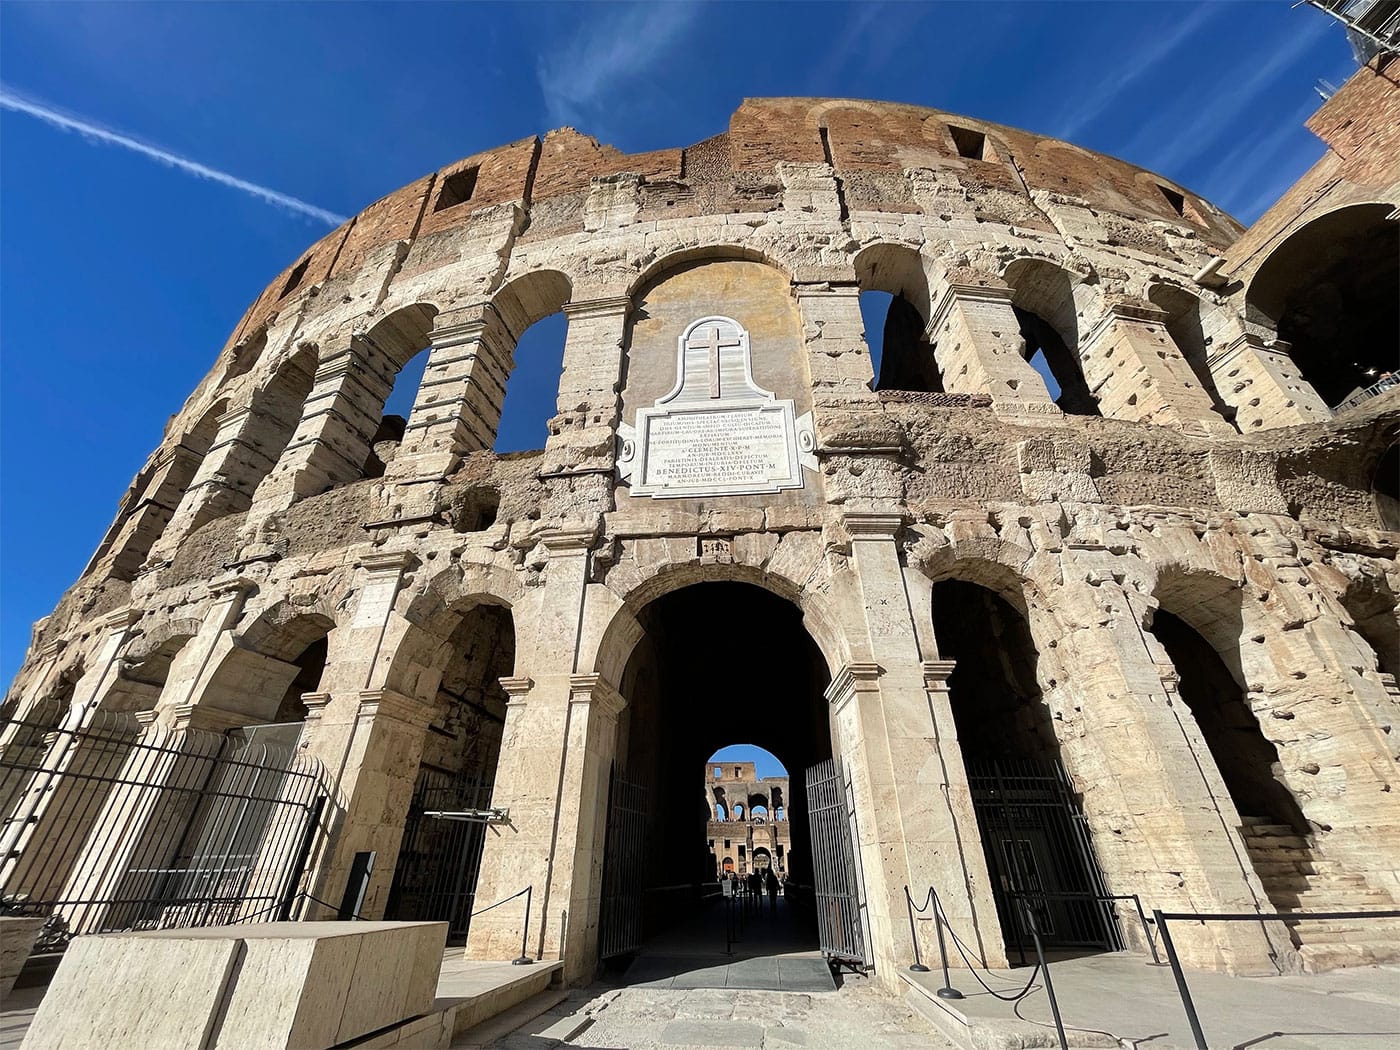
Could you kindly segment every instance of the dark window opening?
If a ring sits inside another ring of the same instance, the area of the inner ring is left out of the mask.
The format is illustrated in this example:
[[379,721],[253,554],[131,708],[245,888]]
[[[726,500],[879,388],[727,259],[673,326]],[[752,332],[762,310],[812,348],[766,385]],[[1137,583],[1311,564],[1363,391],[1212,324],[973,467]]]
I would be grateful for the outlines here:
[[986,137],[983,133],[949,124],[948,129],[959,156],[969,159],[986,160]]
[[445,178],[433,211],[439,212],[469,201],[474,193],[479,170],[475,165],[459,171]]
[[491,528],[497,521],[500,497],[496,490],[488,488],[473,488],[466,493],[459,508],[453,516],[453,529],[460,533],[475,533]]
[[1020,333],[1025,342],[1025,354],[1028,361],[1047,381],[1047,388],[1058,406],[1068,414],[1098,416],[1102,414],[1097,399],[1090,390],[1076,353],[1068,347],[1054,327],[1037,315],[1018,307],[1014,310],[1021,327]]
[[1177,215],[1185,217],[1185,200],[1184,195],[1165,186],[1159,184],[1159,188],[1162,194]]
[[1373,491],[1379,519],[1383,528],[1390,531],[1400,531],[1400,444],[1392,444],[1382,457],[1378,466],[1373,485]]
[[297,288],[303,280],[309,266],[310,256],[298,263],[289,276],[278,298],[284,298]]
[[1166,651],[1178,675],[1180,695],[1197,722],[1208,749],[1241,817],[1266,818],[1269,824],[1288,824],[1301,833],[1310,828],[1293,794],[1282,780],[1278,749],[1265,735],[1241,687],[1218,652],[1188,624],[1162,609],[1154,614],[1151,631]]
[[867,291],[860,294],[860,306],[871,353],[876,389],[930,392],[944,392],[943,380],[937,365],[933,348],[925,338],[925,322],[917,309],[902,295],[893,295],[879,291]]
[[328,639],[324,637],[310,644],[294,662],[300,670],[286,691],[272,719],[272,723],[279,724],[305,721],[307,709],[302,698],[303,694],[316,692],[326,665],[328,652]]

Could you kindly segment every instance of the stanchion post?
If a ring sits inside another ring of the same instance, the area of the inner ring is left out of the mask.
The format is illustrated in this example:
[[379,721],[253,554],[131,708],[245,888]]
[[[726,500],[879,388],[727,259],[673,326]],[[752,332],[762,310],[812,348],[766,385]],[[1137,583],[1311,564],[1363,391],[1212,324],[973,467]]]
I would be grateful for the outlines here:
[[924,973],[929,972],[929,968],[922,964],[920,947],[915,925],[913,904],[907,884],[904,888],[906,899],[906,906],[915,957],[915,962],[908,968],[912,972]]
[[1153,909],[1154,919],[1176,983],[1178,992],[1190,1026],[1197,1050],[1209,1050],[1190,992],[1163,913],[1160,909]]
[[528,965],[534,962],[527,953],[529,926],[532,896],[532,884],[525,889],[525,913],[524,930],[522,936],[522,948],[520,957],[512,960],[513,965]]
[[1069,1050],[1062,1020],[1054,990],[1049,967],[1045,959],[1037,924],[1031,904],[1023,897],[1021,903],[1026,920],[1032,936],[1038,964],[1044,976],[1047,995],[1050,1005],[1061,1050]]
[[943,975],[943,986],[935,993],[940,999],[957,1000],[964,998],[963,994],[951,985],[944,934],[943,921],[941,902],[934,888],[930,887],[930,897],[933,907]]

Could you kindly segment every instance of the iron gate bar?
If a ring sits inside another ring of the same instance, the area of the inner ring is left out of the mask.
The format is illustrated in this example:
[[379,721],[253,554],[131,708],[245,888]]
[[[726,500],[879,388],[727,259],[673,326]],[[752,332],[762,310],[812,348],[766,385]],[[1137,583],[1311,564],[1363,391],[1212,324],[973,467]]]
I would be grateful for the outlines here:
[[450,939],[457,942],[467,937],[489,820],[457,819],[454,814],[494,812],[490,804],[494,784],[481,773],[457,773],[426,767],[420,769],[406,817],[403,836],[386,909],[387,918],[411,921],[447,921]]
[[647,807],[650,793],[644,785],[630,780],[625,772],[614,766],[609,787],[607,833],[603,878],[603,896],[600,907],[599,958],[608,960],[640,949],[644,937],[642,872],[644,868]]
[[1,806],[9,851],[0,861],[0,903],[6,911],[56,916],[68,936],[118,930],[187,927],[234,921],[243,915],[285,908],[322,831],[319,818],[327,798],[321,764],[291,748],[270,747],[239,736],[142,726],[133,715],[98,712],[86,725],[20,720],[4,722],[12,742],[0,755]]
[[1124,943],[1093,850],[1086,824],[1061,763],[1054,759],[971,757],[966,762],[972,799],[982,837],[996,906],[1008,949],[1016,948],[1023,965],[1034,940],[1016,903],[1021,898],[1035,903],[1042,920],[1038,933],[1048,945],[1063,947],[1096,947],[1111,951],[1121,949]]
[[820,950],[825,956],[864,967],[870,964],[864,935],[850,815],[840,765],[832,758],[808,768],[806,772],[810,835],[810,860],[812,865]]

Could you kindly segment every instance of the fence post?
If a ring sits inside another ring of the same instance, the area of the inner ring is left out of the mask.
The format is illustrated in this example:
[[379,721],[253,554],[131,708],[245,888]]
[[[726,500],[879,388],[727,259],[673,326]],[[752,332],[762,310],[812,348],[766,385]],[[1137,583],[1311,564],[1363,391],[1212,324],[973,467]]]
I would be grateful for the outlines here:
[[909,968],[910,972],[929,973],[929,968],[922,964],[920,947],[915,926],[914,911],[907,884],[904,888],[906,899],[906,907],[915,957],[915,962]]
[[1027,924],[1032,935],[1037,961],[1045,979],[1046,990],[1061,1050],[1069,1050],[1056,997],[1053,988],[1049,966],[1045,960],[1037,923],[1032,907],[1023,897],[1021,901]]
[[935,993],[939,998],[955,1000],[964,998],[963,994],[951,985],[944,934],[943,918],[941,904],[935,889],[930,886],[930,896],[932,900],[943,975],[943,986]]
[[525,906],[524,929],[522,936],[522,948],[521,955],[512,961],[512,965],[528,965],[534,962],[528,955],[527,951],[532,894],[533,887],[529,884],[525,891]]
[[294,860],[290,867],[282,902],[277,913],[277,921],[289,921],[291,917],[291,910],[298,896],[297,888],[306,870],[313,847],[319,831],[320,822],[327,796],[317,796],[308,809],[307,823],[302,840]]
[[1190,992],[1163,913],[1160,909],[1154,909],[1153,913],[1155,922],[1170,964],[1180,997],[1188,1019],[1197,1050],[1209,1050]]

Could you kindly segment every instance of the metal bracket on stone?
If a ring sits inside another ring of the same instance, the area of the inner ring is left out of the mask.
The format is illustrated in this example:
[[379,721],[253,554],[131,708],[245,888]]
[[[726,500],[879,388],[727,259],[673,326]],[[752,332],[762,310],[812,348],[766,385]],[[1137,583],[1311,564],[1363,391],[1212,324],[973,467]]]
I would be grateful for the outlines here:
[[423,816],[438,819],[462,822],[477,822],[489,825],[509,824],[509,808],[489,808],[458,811],[424,811]]

